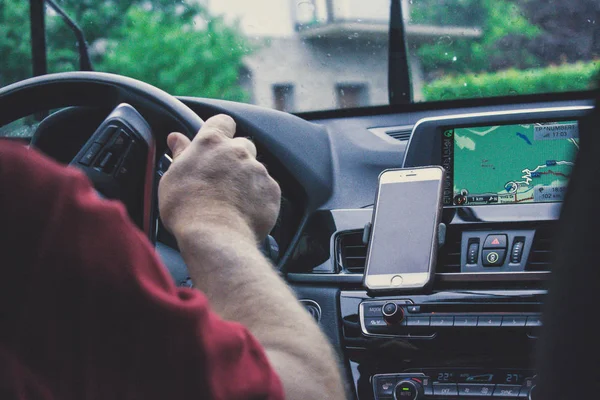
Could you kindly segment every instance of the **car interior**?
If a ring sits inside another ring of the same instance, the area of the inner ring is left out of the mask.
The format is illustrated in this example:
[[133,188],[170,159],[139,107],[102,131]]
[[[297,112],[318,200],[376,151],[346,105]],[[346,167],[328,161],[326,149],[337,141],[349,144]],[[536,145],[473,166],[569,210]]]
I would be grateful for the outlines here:
[[[5,139],[23,141],[52,158],[84,170],[100,194],[124,202],[133,221],[147,234],[177,285],[193,286],[175,239],[161,224],[157,206],[157,184],[171,163],[165,137],[174,130],[193,137],[208,117],[223,113],[235,118],[238,136],[251,138],[258,150],[258,158],[283,189],[279,219],[262,249],[328,338],[337,353],[349,397],[360,400],[489,398],[556,399],[596,398],[598,341],[594,334],[594,311],[600,279],[595,252],[599,214],[594,206],[599,183],[596,92],[591,90],[398,104],[359,108],[291,113],[240,102],[170,94],[140,80],[103,72],[75,71],[34,77],[0,88],[0,127],[33,113],[44,117],[31,138]],[[410,202],[417,204],[425,199],[399,185],[410,206],[400,207],[379,192],[383,170],[417,171],[430,166],[443,168],[438,204],[425,215],[411,215]],[[411,268],[394,254],[407,254],[424,250],[434,255],[426,269],[427,283],[409,287]],[[378,268],[370,262],[376,252],[391,265],[393,278],[383,289],[367,288],[365,276]],[[436,224],[429,239],[415,244],[408,236],[420,234],[431,218]],[[391,208],[394,220],[376,220],[374,210]],[[516,165],[517,175],[505,170],[510,165]]]

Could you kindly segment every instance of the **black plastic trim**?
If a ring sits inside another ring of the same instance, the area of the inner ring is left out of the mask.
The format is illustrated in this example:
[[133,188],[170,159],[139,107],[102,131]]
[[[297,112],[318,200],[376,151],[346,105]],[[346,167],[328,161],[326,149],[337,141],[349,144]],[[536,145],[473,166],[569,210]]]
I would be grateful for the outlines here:
[[[436,282],[516,282],[539,281],[544,281],[550,278],[551,272],[509,272],[503,273],[499,272],[481,273],[442,273],[436,274],[435,278]],[[332,274],[298,273],[288,273],[287,280],[291,282],[322,284],[332,283],[343,284],[355,284],[362,285],[363,279],[363,274]]]
[[327,274],[305,273],[288,273],[286,277],[289,282],[306,283],[325,284],[329,283],[346,284],[362,284],[363,274]]

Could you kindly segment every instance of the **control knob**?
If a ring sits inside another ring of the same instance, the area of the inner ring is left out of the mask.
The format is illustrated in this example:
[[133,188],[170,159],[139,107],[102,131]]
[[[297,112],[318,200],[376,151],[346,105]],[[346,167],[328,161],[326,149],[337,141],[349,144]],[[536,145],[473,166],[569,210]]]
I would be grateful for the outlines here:
[[423,387],[420,383],[416,381],[411,379],[407,379],[400,382],[396,385],[394,392],[394,398],[397,400],[414,400],[423,399],[424,395]]
[[529,390],[528,400],[535,400],[537,398],[536,395],[537,390],[535,384],[532,388],[531,386],[530,392]]
[[397,304],[392,302],[387,302],[382,308],[382,312],[386,321],[389,323],[397,323],[402,321],[404,317],[404,311]]

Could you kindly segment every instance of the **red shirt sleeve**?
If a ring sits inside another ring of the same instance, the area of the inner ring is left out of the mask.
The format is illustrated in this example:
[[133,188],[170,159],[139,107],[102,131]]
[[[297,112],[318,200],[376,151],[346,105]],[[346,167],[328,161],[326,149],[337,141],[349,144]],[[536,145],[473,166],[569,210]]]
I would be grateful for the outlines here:
[[197,290],[176,287],[144,235],[130,221],[123,206],[118,202],[99,199],[82,171],[61,166],[21,145],[0,141],[0,271],[0,310],[2,321],[0,336],[0,398],[105,399],[283,399],[282,385],[260,345],[242,325],[222,320],[211,311],[206,297]]

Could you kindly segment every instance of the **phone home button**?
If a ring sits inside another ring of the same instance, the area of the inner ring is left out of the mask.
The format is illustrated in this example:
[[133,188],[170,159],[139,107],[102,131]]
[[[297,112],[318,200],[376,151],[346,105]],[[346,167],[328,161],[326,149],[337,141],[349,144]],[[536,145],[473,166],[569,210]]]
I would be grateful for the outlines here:
[[399,275],[397,275],[392,277],[390,282],[392,286],[401,286],[403,282],[403,278]]

